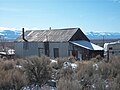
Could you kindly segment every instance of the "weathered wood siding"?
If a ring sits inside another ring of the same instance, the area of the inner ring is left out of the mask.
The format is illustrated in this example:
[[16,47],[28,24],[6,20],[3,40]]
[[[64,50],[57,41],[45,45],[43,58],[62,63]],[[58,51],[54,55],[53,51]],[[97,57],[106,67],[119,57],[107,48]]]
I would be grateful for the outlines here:
[[67,42],[53,42],[49,43],[49,45],[50,49],[49,47],[50,53],[50,57],[53,58],[54,58],[54,54],[53,49],[55,48],[59,48],[59,57],[68,57],[68,51],[69,43]]
[[28,49],[24,49],[24,42],[17,42],[19,43],[15,43],[15,53],[16,57],[26,57],[36,55],[38,55],[38,43],[34,42],[28,42]]
[[[23,47],[24,43],[22,42],[18,42],[20,43],[15,43],[15,51],[16,49],[15,54],[17,57],[23,57],[34,56],[35,55],[40,56],[40,51],[38,51],[42,49],[43,51],[43,53],[41,54],[45,55],[45,50],[44,43],[42,42],[28,42],[28,49],[24,49],[24,45]],[[54,53],[53,49],[56,48],[60,49],[59,50],[59,57],[68,57],[68,51],[69,43],[67,42],[49,42],[49,56],[50,58],[54,58]]]

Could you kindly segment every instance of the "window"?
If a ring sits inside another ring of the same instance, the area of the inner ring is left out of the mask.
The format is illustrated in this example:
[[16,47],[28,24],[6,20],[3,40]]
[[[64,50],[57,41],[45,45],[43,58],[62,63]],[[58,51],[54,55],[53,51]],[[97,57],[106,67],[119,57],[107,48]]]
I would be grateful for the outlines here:
[[112,54],[114,54],[114,51],[112,51]]
[[29,43],[27,42],[23,42],[23,49],[27,50],[28,48],[29,50]]
[[109,47],[109,50],[112,50],[112,47]]
[[54,54],[54,58],[60,57],[59,56],[59,48],[53,48]]

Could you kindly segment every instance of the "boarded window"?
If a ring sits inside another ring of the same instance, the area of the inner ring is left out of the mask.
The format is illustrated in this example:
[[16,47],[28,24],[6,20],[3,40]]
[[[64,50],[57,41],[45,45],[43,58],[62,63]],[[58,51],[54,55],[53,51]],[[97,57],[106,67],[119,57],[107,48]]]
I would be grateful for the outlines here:
[[55,58],[59,57],[59,48],[55,48],[53,49],[54,53],[54,58]]
[[25,50],[29,49],[29,43],[28,42],[24,42],[23,45],[23,49]]

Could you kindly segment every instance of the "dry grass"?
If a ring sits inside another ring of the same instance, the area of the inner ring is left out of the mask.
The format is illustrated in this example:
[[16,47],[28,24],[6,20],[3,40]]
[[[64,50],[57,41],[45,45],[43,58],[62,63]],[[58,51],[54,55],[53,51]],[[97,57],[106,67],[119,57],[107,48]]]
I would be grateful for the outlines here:
[[58,90],[82,90],[82,88],[78,81],[73,79],[72,80],[67,78],[64,78],[64,77],[60,79],[59,80],[57,84],[57,86]]

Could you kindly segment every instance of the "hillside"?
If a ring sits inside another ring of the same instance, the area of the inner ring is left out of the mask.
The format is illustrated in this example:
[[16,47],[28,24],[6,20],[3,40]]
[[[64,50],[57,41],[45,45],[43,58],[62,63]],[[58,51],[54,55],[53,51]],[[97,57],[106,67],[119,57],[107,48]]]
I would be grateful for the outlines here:
[[10,40],[14,40],[22,33],[20,31],[16,30],[3,30],[1,31],[0,32],[0,38],[3,39]]

